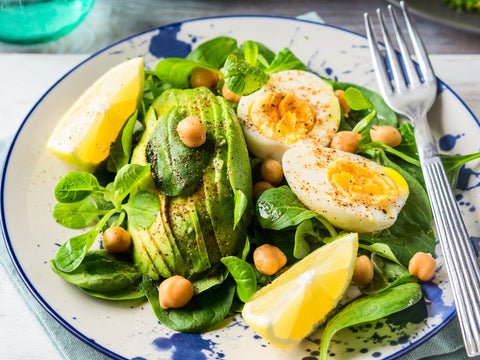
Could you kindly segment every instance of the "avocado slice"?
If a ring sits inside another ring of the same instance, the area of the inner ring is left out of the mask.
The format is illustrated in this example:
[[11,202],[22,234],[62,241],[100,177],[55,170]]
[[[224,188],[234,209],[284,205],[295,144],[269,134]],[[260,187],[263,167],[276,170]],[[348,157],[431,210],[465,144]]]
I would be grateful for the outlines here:
[[[134,242],[134,251],[147,252],[158,273],[164,277],[170,273],[179,274],[187,277],[203,273],[218,264],[222,256],[237,254],[243,248],[247,232],[247,225],[250,220],[250,207],[245,210],[240,220],[234,229],[235,191],[242,191],[250,200],[252,183],[248,153],[242,130],[234,112],[229,103],[205,88],[183,90],[173,89],[165,91],[160,97],[155,100],[145,117],[145,131],[133,153],[132,162],[146,164],[148,160],[146,155],[147,145],[151,147],[149,156],[164,156],[169,149],[155,143],[168,131],[172,132],[175,128],[173,120],[177,121],[182,117],[194,115],[202,119],[207,129],[207,137],[212,143],[211,156],[195,172],[201,175],[188,190],[175,195],[166,193],[157,186],[153,190],[159,197],[161,204],[159,215],[152,226],[144,232],[136,231],[141,241]],[[150,187],[154,183],[154,176],[148,175],[138,190],[142,187],[152,191]],[[180,159],[175,154],[169,153],[173,160],[190,167],[191,162]],[[155,166],[151,166],[159,171],[165,171]],[[143,237],[147,233],[151,241]]]
[[168,200],[166,196],[158,191],[156,191],[160,201],[160,210],[156,219],[150,228],[150,233],[161,252],[169,267],[174,274],[185,276],[188,272],[188,268],[182,255],[176,243],[176,241],[169,224],[167,217],[167,202]]
[[134,246],[134,252],[136,252],[137,245],[140,245],[145,251],[148,255],[158,274],[166,278],[172,275],[166,263],[164,262],[162,254],[159,249],[156,245],[152,237],[147,229],[135,229],[128,224],[128,229],[132,237],[136,237],[136,241],[133,242]]
[[[246,141],[243,135],[243,131],[234,111],[228,101],[222,97],[218,97],[221,106],[224,114],[224,122],[226,138],[228,145],[227,171],[230,184],[234,192],[238,190],[242,191],[247,197],[249,200],[249,204],[252,204],[252,182],[250,162]],[[245,212],[245,222],[250,223],[250,212]]]
[[128,230],[131,235],[133,246],[133,260],[135,265],[141,273],[147,276],[152,279],[157,280],[160,278],[158,272],[149,255],[141,239],[136,230],[129,226]]
[[170,199],[168,206],[167,212],[169,216],[169,221],[171,225],[172,232],[175,238],[179,248],[190,269],[190,274],[201,272],[211,267],[207,250],[200,225],[194,202],[191,198],[178,196]]

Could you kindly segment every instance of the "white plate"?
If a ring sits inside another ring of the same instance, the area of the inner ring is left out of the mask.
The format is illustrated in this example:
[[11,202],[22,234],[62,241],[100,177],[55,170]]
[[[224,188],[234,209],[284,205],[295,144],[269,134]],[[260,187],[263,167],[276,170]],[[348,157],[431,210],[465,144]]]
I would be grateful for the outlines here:
[[[254,40],[264,43],[276,52],[287,46],[313,70],[328,77],[377,89],[365,37],[337,28],[293,19],[256,16],[237,16],[195,20],[167,26],[130,37],[99,52],[77,66],[60,79],[37,103],[22,124],[7,155],[1,186],[2,230],[13,262],[29,290],[54,318],[74,334],[98,350],[117,359],[246,359],[299,359],[318,356],[319,333],[315,333],[295,349],[279,350],[269,345],[244,323],[239,315],[226,320],[214,330],[202,335],[180,334],[167,329],[158,323],[148,303],[114,303],[90,297],[61,279],[50,270],[49,262],[55,255],[60,245],[75,232],[57,225],[50,214],[55,202],[53,190],[57,182],[70,168],[45,150],[46,141],[59,118],[90,84],[108,69],[130,57],[143,56],[147,68],[152,69],[162,57],[183,57],[199,43],[219,35],[233,36],[240,42]],[[343,331],[332,341],[331,350],[340,359],[395,358],[421,343],[441,329],[454,315],[455,309],[440,255],[439,260],[440,265],[434,283],[424,284],[428,314],[415,323],[399,324],[396,318]],[[442,139],[442,148],[452,153],[470,153],[478,150],[472,146],[480,137],[480,128],[475,118],[458,97],[445,85],[441,84],[439,97],[429,116],[437,139]],[[465,169],[462,180],[464,191],[458,190],[458,197],[472,238],[479,239],[480,229],[475,217],[480,206],[480,187],[468,183],[469,171]]]

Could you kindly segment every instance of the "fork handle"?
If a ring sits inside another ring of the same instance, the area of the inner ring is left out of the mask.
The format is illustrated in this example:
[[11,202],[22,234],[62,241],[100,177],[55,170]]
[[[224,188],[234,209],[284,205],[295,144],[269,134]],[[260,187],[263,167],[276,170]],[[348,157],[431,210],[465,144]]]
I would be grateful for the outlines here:
[[421,140],[417,144],[427,191],[430,201],[438,237],[442,250],[447,271],[452,289],[467,355],[471,357],[480,355],[480,272],[473,246],[470,240],[458,206],[450,185],[443,165],[433,140],[425,118],[415,121],[416,140]]

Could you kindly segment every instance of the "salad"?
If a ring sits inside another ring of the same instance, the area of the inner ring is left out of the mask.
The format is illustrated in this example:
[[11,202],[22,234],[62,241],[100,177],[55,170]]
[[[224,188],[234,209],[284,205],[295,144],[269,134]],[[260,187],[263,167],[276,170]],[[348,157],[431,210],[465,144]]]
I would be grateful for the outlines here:
[[[327,355],[329,339],[340,329],[378,319],[411,306],[421,298],[420,280],[430,280],[435,266],[425,274],[408,268],[418,253],[433,260],[435,245],[431,213],[418,160],[412,126],[400,121],[379,95],[358,85],[333,81],[314,74],[287,48],[275,54],[262,44],[252,41],[239,44],[233,38],[219,37],[199,45],[186,59],[168,58],[159,62],[154,70],[145,72],[141,82],[144,86],[138,108],[125,116],[125,123],[112,145],[107,159],[89,172],[73,171],[63,176],[54,191],[58,202],[53,211],[54,218],[61,225],[76,229],[92,227],[89,231],[66,241],[51,262],[52,269],[61,277],[93,296],[110,300],[127,300],[147,298],[160,322],[173,330],[185,332],[205,332],[234,312],[241,312],[269,286],[315,254],[347,237],[355,239],[354,261],[341,279],[362,294],[355,299],[343,302],[340,294],[313,326],[326,322],[321,348],[323,358]],[[461,166],[468,161],[480,157],[479,153],[467,156],[444,156],[446,170],[454,188]],[[276,265],[263,267],[255,259],[255,252],[267,245],[278,255]],[[182,297],[166,296],[178,284]],[[98,237],[104,247],[100,250],[90,250]],[[366,267],[368,276],[360,276],[353,270]],[[186,133],[180,130],[186,119]]]

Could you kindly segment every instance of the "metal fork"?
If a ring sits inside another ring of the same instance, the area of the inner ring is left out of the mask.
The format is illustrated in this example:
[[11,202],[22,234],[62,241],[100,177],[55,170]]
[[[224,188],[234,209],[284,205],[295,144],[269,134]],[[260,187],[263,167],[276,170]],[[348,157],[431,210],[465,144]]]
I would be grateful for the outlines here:
[[[402,62],[394,49],[390,36],[386,29],[384,16],[381,10],[377,8],[377,12],[386,50],[386,61],[379,48],[368,13],[364,14],[366,30],[371,54],[381,92],[386,102],[394,111],[407,117],[414,127],[416,141],[423,173],[437,231],[437,235],[444,255],[444,260],[452,289],[467,355],[471,357],[480,355],[480,273],[474,250],[449,183],[428,124],[426,115],[436,99],[437,81],[426,51],[415,25],[403,1],[400,3],[409,35],[419,67],[412,61],[409,51],[399,26],[396,14],[390,4],[388,8],[401,56]],[[388,63],[390,71],[386,68]]]

